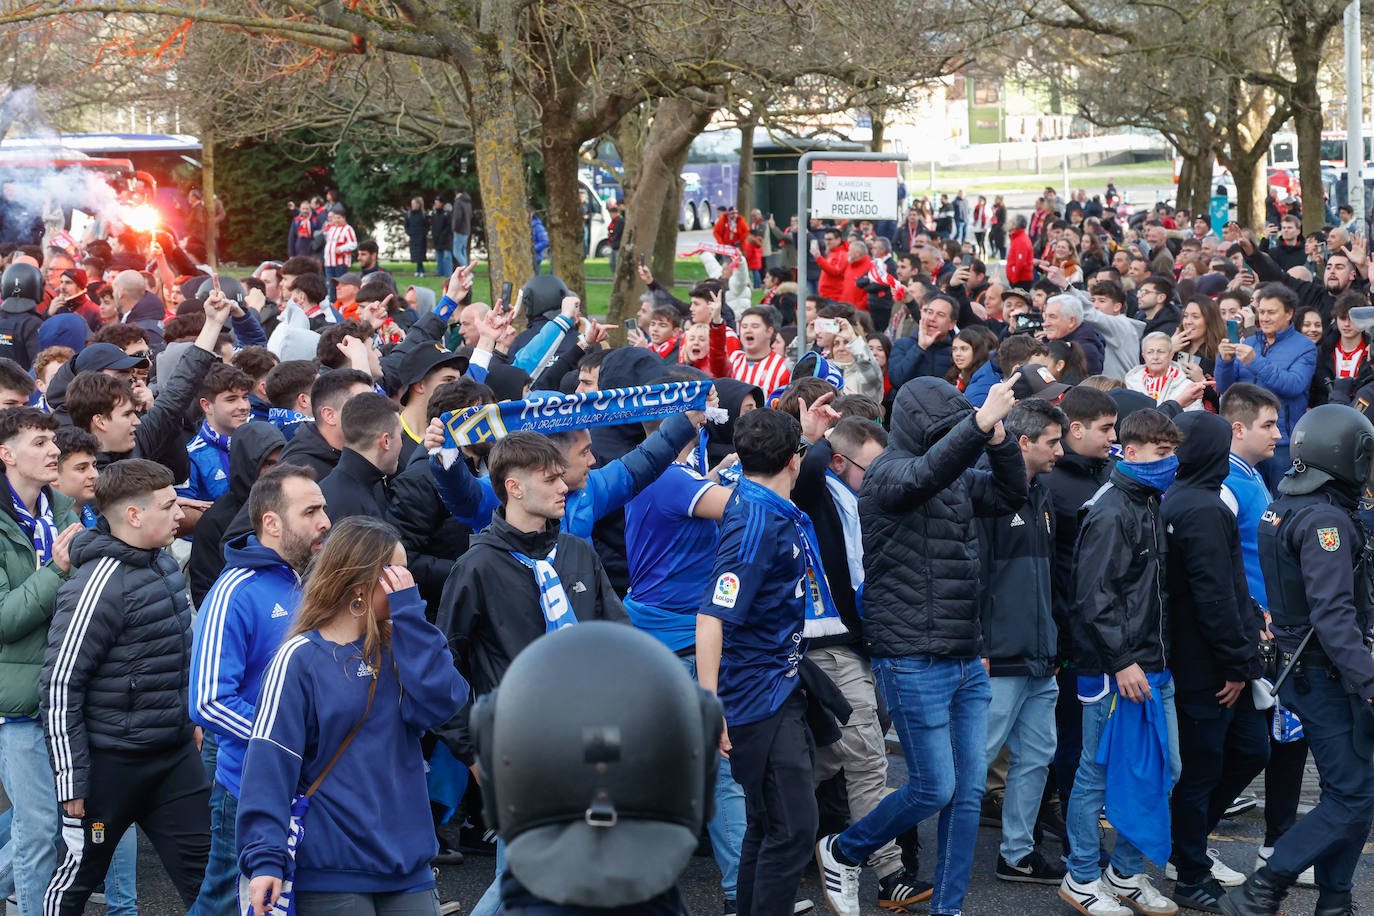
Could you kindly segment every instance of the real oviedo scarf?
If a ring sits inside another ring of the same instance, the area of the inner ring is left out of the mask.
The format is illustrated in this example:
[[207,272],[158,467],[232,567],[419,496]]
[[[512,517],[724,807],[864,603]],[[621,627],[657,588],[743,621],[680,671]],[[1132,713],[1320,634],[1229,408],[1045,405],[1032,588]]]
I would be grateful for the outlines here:
[[803,636],[807,639],[842,634],[848,632],[839,615],[833,601],[821,562],[816,534],[809,516],[789,500],[785,499],[763,486],[741,476],[737,488],[740,497],[758,504],[791,522],[795,527],[800,540],[806,568],[807,590],[807,605]]

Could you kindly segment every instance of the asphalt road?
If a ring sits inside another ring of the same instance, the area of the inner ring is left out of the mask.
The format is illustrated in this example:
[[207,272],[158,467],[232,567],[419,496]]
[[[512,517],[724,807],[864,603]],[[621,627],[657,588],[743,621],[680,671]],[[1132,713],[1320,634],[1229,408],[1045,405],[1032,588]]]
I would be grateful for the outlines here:
[[[964,909],[965,916],[1071,916],[1075,911],[1057,897],[1055,887],[1005,883],[994,878],[999,830],[982,827],[978,837],[971,885]],[[1241,817],[1221,823],[1212,844],[1229,866],[1248,874],[1253,868],[1256,849],[1263,838],[1262,810],[1258,808]],[[461,865],[440,867],[439,884],[441,900],[457,902],[459,914],[466,914],[491,881],[495,861],[491,857],[471,856]],[[147,916],[174,916],[184,911],[150,846],[139,837],[139,911]],[[719,916],[722,902],[717,865],[709,856],[693,857],[679,884],[693,916]],[[1365,902],[1374,901],[1374,845],[1367,844],[1356,873],[1355,900]],[[923,853],[920,876],[932,881],[934,867],[935,825],[933,818],[920,828]],[[1284,911],[1292,916],[1313,911],[1317,892],[1295,889],[1286,902]],[[876,880],[866,870],[861,883],[862,916],[878,916]],[[817,902],[816,916],[827,916],[813,864],[809,869],[800,894]],[[900,757],[890,758],[890,784],[901,785],[906,776]],[[1316,776],[1309,760],[1307,800],[1315,800]],[[1167,893],[1172,884],[1164,881],[1159,869],[1151,870],[1157,886]],[[1047,857],[1061,852],[1057,841],[1040,847]],[[87,912],[101,914],[104,907],[92,903]],[[927,913],[924,903],[913,912]],[[1262,781],[1251,788],[1258,794]]]

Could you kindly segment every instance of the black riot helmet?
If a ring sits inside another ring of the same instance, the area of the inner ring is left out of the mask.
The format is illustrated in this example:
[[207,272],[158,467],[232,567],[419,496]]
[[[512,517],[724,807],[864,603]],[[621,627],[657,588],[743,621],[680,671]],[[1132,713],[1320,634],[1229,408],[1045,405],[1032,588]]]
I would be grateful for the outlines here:
[[1369,483],[1371,464],[1374,460],[1374,425],[1359,411],[1346,405],[1326,404],[1309,409],[1294,426],[1290,440],[1291,467],[1279,484],[1280,493],[1299,495],[1313,492],[1324,484],[1330,482],[1357,493]]
[[536,897],[555,904],[610,908],[646,902],[670,889],[683,871],[711,814],[723,717],[718,699],[694,684],[679,659],[659,641],[630,626],[597,621],[567,627],[537,639],[514,659],[497,690],[478,700],[470,719],[481,768],[485,816],[506,843],[506,859],[515,878]]
[[25,262],[18,262],[6,267],[0,277],[0,300],[3,300],[5,311],[22,312],[34,308],[44,295],[44,284],[43,275],[37,267]]
[[524,287],[522,293],[522,302],[525,314],[531,318],[550,317],[559,312],[564,298],[572,294],[564,282],[554,274],[541,274],[532,278]]

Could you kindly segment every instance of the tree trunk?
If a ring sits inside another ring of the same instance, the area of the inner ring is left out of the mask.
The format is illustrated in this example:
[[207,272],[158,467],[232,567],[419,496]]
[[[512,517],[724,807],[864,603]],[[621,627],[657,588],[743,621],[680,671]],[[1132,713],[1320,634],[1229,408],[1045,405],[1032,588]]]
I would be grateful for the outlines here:
[[708,124],[714,109],[683,98],[671,97],[658,101],[646,140],[640,148],[641,158],[639,172],[632,185],[626,187],[626,218],[608,315],[608,323],[617,323],[635,311],[634,298],[638,289],[637,256],[641,251],[647,254],[654,250],[664,212],[663,195],[676,188],[678,171],[673,167],[695,138]]
[[1207,215],[1210,209],[1211,183],[1213,171],[1212,166],[1213,157],[1209,149],[1202,153],[1185,156],[1183,168],[1188,174],[1188,181],[1186,185],[1181,174],[1180,183],[1179,205],[1185,207],[1194,215],[1200,214]]
[[1230,169],[1235,183],[1237,199],[1237,222],[1244,228],[1249,228],[1258,232],[1263,228],[1265,214],[1264,199],[1266,191],[1265,182],[1265,159],[1263,153],[1256,154],[1252,152],[1228,165]]
[[870,112],[871,124],[870,152],[880,153],[884,151],[886,125],[883,111],[876,109]]
[[[1325,224],[1325,212],[1323,186],[1321,178],[1320,149],[1322,122],[1321,102],[1317,89],[1317,72],[1320,61],[1312,62],[1298,59],[1298,51],[1295,47],[1294,52],[1297,75],[1291,95],[1291,103],[1298,144],[1299,179],[1302,189],[1302,221],[1304,234],[1319,231]],[[1304,71],[1304,66],[1310,66],[1310,70]]]
[[510,282],[518,289],[531,277],[533,270],[533,251],[530,222],[527,210],[527,187],[521,141],[516,115],[517,108],[513,78],[496,53],[482,53],[481,66],[465,72],[469,87],[469,117],[473,130],[475,154],[490,266],[488,300],[494,302],[502,282]]
[[675,285],[676,251],[684,181],[680,176],[689,152],[685,147],[670,164],[671,172],[676,178],[665,194],[659,227],[651,259],[653,276],[665,287],[671,288]]
[[1175,202],[1177,207],[1187,207],[1193,193],[1196,167],[1196,163],[1194,159],[1180,151],[1181,160],[1178,179]]
[[740,212],[747,220],[753,199],[754,157],[753,144],[757,123],[752,113],[748,119],[739,122],[740,137],[739,164],[736,204]]
[[579,166],[578,151],[580,147],[563,125],[549,123],[549,106],[542,131],[547,201],[547,228],[550,238],[551,270],[575,293],[585,300],[585,264],[583,242],[583,223],[579,193],[578,170]]

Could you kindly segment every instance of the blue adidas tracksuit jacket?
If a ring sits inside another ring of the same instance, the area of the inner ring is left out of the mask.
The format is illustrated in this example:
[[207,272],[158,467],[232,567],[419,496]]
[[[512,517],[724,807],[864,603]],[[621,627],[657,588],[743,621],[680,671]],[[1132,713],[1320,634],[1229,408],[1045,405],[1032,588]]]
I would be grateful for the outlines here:
[[250,532],[225,545],[226,568],[210,590],[195,618],[188,697],[190,715],[197,724],[214,733],[219,745],[215,780],[237,798],[239,794],[244,755],[251,733],[264,672],[286,636],[300,599],[300,579],[276,552],[264,546]]

